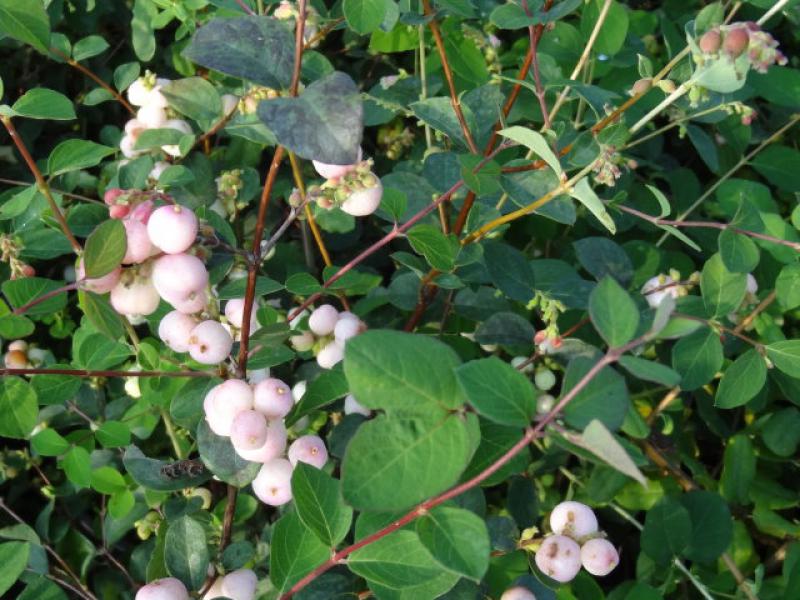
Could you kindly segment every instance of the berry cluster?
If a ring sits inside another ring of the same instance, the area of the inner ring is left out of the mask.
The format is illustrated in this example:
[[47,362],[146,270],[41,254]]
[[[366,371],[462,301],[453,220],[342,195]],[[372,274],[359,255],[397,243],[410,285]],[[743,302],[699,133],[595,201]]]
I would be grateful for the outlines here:
[[550,578],[563,583],[571,581],[579,573],[581,566],[593,576],[606,576],[619,564],[619,555],[615,547],[603,535],[599,530],[597,518],[591,508],[581,503],[573,501],[566,501],[557,505],[551,513],[549,521],[552,533],[545,538],[536,553],[535,560],[537,567]]
[[292,499],[291,477],[294,466],[300,461],[321,469],[328,460],[327,450],[322,439],[314,435],[305,435],[298,438],[290,445],[284,458],[287,444],[287,430],[283,420],[294,405],[293,395],[288,385],[279,379],[267,377],[253,384],[239,379],[230,379],[212,388],[204,399],[205,418],[211,430],[219,436],[229,437],[237,454],[248,461],[262,463],[262,467],[252,483],[254,493],[265,504],[277,506],[287,503]]
[[785,65],[787,61],[786,57],[777,49],[778,43],[768,32],[763,31],[757,23],[751,22],[742,22],[729,25],[725,25],[709,30],[699,38],[697,44],[704,57],[715,57],[723,55],[733,59],[746,55],[751,67],[761,73],[766,73],[769,67],[774,64]]
[[[218,598],[227,598],[231,600],[254,600],[256,593],[256,588],[258,581],[256,574],[251,569],[240,569],[217,578],[212,586],[203,596],[203,600],[212,600]],[[175,578],[169,577],[153,581],[139,589],[134,600],[189,600],[190,596],[182,582]]]
[[340,362],[344,357],[344,349],[346,342],[366,329],[366,325],[353,313],[346,311],[339,312],[336,308],[328,304],[324,304],[315,309],[308,318],[308,330],[297,333],[289,339],[295,350],[302,352],[311,350],[315,353],[318,365],[325,369],[330,369]]
[[361,160],[359,151],[359,162],[348,165],[335,165],[312,161],[318,174],[326,180],[321,186],[310,186],[308,193],[310,198],[316,202],[321,208],[330,209],[336,207],[353,216],[367,216],[376,211],[380,204],[383,192],[383,188],[380,180],[371,170],[372,164],[370,160]]
[[27,344],[24,340],[16,340],[9,343],[7,350],[4,356],[4,363],[6,368],[13,368],[18,369],[29,368],[41,364],[44,360],[46,356],[46,351],[40,348],[32,347]]

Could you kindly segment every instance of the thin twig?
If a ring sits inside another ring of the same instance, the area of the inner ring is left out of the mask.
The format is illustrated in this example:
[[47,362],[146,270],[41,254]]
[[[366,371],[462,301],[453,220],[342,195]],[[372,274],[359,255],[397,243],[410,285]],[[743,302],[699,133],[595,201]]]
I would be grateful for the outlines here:
[[76,253],[81,254],[83,249],[71,231],[64,216],[53,197],[48,183],[44,178],[35,161],[28,150],[10,118],[3,115],[0,119],[8,132],[15,145],[19,151],[35,179],[39,190],[45,197],[56,220]]
[[738,333],[746,329],[758,315],[771,305],[777,298],[777,294],[775,290],[772,290],[742,321],[738,323],[734,329],[734,332]]
[[0,368],[0,375],[7,376],[48,375],[70,375],[84,378],[97,377],[172,377],[176,378],[183,377],[216,377],[219,373],[203,371],[134,371],[112,370],[93,370],[58,368]]
[[[103,201],[79,194],[71,192],[67,192],[63,190],[57,189],[50,187],[51,191],[64,197],[76,199],[105,206]],[[4,178],[0,178],[0,183],[3,183],[16,186],[28,186],[35,185],[35,182],[30,182]]]

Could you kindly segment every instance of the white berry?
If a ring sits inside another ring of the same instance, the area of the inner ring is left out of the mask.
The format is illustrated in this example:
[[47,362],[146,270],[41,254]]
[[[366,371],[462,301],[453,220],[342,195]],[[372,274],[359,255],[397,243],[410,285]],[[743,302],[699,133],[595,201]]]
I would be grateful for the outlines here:
[[258,580],[256,575],[251,569],[240,569],[225,575],[222,584],[223,595],[233,600],[252,600],[255,596]]
[[168,119],[165,111],[162,107],[150,104],[143,106],[137,111],[136,119],[147,128],[152,129],[162,128]]
[[122,264],[129,264],[140,263],[150,257],[153,249],[150,239],[147,233],[147,228],[143,223],[138,220],[132,219],[124,219],[122,221],[126,234],[126,252],[122,260]]
[[343,345],[336,341],[333,341],[320,350],[317,356],[317,362],[320,367],[326,369],[332,368],[344,358],[344,349]]
[[80,284],[81,288],[97,294],[104,294],[110,292],[116,286],[120,279],[121,273],[121,268],[117,267],[105,275],[97,278],[86,278],[83,258],[79,259],[76,273],[76,277]]
[[[241,329],[244,318],[244,308],[245,300],[242,298],[228,300],[225,306],[225,315],[229,323],[234,327]],[[252,333],[258,328],[258,324],[256,316],[256,305],[252,306],[250,320],[250,333]]]
[[217,435],[230,436],[234,419],[240,413],[252,409],[253,403],[253,397],[252,390],[248,384],[242,380],[230,379],[216,386],[209,391],[204,400],[204,410],[208,424]]
[[308,324],[311,331],[318,336],[325,336],[329,335],[333,332],[338,320],[339,313],[332,305],[324,304],[314,310],[309,317]]
[[201,292],[207,286],[209,276],[204,264],[199,258],[188,254],[164,255],[156,260],[153,267],[153,282],[160,295],[170,303],[184,301],[194,294]]
[[[651,308],[657,308],[666,296],[671,296],[676,299],[679,295],[679,290],[677,285],[669,285],[676,283],[670,276],[656,276],[646,281],[641,290]],[[664,286],[669,286],[662,289],[658,289]]]
[[535,595],[530,591],[528,589],[521,586],[516,586],[506,590],[501,596],[500,600],[536,600]]
[[286,449],[287,441],[287,430],[282,420],[273,420],[268,422],[267,429],[267,437],[265,442],[261,447],[254,450],[247,450],[240,448],[235,448],[237,454],[246,460],[253,462],[265,463],[277,458],[282,457]]
[[535,556],[535,561],[538,568],[549,577],[559,582],[564,583],[572,580],[577,574],[581,568],[580,548],[574,540],[562,535],[552,535],[545,539]]
[[149,277],[132,276],[134,277],[122,277],[120,281],[110,292],[110,302],[115,311],[124,315],[138,315],[145,316],[153,313],[158,307],[160,300],[158,293]]
[[379,207],[382,198],[383,190],[382,186],[379,181],[376,186],[355,191],[342,203],[341,208],[343,211],[353,216],[366,216],[372,214]]
[[356,316],[342,318],[341,315],[334,329],[334,337],[336,341],[342,344],[359,334],[364,329],[364,325]]
[[598,530],[598,521],[592,509],[586,505],[575,501],[566,501],[557,505],[553,510],[550,516],[550,527],[555,534],[562,535],[567,535],[579,539],[597,532]]
[[603,576],[607,575],[616,567],[619,562],[619,555],[614,545],[606,539],[600,538],[597,538],[586,541],[581,548],[580,554],[582,566],[591,574],[597,576]]
[[249,409],[238,413],[233,420],[230,432],[231,442],[236,449],[255,450],[261,447],[266,443],[268,433],[266,417],[261,413],[257,411]]

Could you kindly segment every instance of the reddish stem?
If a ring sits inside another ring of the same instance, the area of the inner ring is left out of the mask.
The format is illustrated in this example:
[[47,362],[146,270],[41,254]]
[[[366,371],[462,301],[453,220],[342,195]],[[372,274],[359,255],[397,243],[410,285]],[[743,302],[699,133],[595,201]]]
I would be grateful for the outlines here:
[[58,295],[74,290],[78,288],[79,282],[74,282],[47,292],[35,298],[23,305],[13,311],[13,315],[21,315],[35,306]]

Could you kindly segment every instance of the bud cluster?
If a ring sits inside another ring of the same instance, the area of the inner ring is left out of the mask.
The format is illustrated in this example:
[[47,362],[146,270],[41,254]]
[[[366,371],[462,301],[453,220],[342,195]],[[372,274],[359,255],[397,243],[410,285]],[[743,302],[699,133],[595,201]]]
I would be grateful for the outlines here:
[[327,178],[323,184],[309,187],[308,194],[309,198],[317,203],[320,207],[328,210],[336,207],[353,216],[366,216],[373,213],[379,207],[383,192],[383,188],[380,179],[371,171],[372,163],[371,159],[348,165],[334,165],[313,161],[314,166],[320,176]]
[[761,73],[766,73],[769,67],[774,64],[785,65],[788,61],[781,51],[777,50],[778,42],[767,32],[763,31],[757,23],[750,21],[735,23],[714,28],[708,31],[697,40],[697,45],[703,56],[695,58],[698,62],[711,58],[727,57],[734,60],[742,56],[746,57],[751,67]]
[[[120,142],[120,149],[125,157],[129,159],[134,158],[144,153],[144,151],[134,149],[141,133],[149,129],[175,129],[185,134],[192,134],[192,128],[184,119],[170,118],[175,116],[168,111],[168,101],[161,91],[163,87],[170,83],[169,79],[157,78],[155,74],[147,71],[145,75],[133,82],[127,91],[128,98],[131,103],[139,108],[135,117],[127,122],[124,129],[125,133]],[[166,153],[172,156],[180,156],[180,150],[177,145],[164,145],[161,149]]]
[[0,234],[0,261],[8,263],[11,271],[10,275],[10,279],[15,279],[35,276],[35,269],[29,264],[19,259],[19,255],[23,247],[21,243],[18,239],[7,234]]

